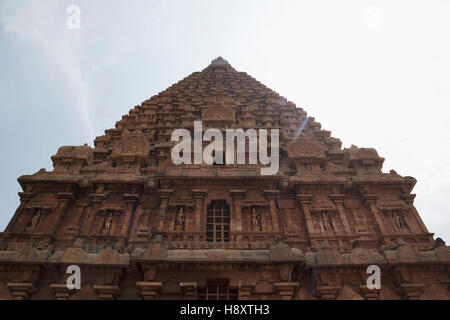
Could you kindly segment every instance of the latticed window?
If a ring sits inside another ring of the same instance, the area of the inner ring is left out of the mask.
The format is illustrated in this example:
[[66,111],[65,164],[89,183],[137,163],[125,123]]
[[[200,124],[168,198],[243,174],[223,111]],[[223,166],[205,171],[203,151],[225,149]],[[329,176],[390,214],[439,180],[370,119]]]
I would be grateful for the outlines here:
[[238,300],[238,289],[231,289],[229,286],[229,280],[219,279],[217,280],[208,280],[206,286],[198,289],[198,294],[197,296],[199,300]]
[[207,208],[206,229],[206,240],[211,242],[215,241],[220,242],[224,241],[228,242],[230,238],[230,208],[225,200],[212,200]]

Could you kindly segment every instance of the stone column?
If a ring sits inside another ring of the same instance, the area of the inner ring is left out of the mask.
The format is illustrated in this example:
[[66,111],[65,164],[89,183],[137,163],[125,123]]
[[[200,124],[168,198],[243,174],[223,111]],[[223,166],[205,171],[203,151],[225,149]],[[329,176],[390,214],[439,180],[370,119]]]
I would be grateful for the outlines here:
[[312,195],[301,194],[297,194],[297,200],[300,207],[303,211],[307,229],[308,234],[311,235],[315,233],[310,211],[310,205],[312,197]]
[[88,204],[85,202],[81,202],[76,204],[76,209],[75,214],[71,222],[71,223],[65,233],[65,235],[72,236],[77,236],[80,230],[80,220],[82,216],[84,211]]
[[273,232],[279,232],[279,228],[278,215],[276,206],[276,202],[275,202],[278,196],[279,190],[264,190],[264,196],[269,202],[270,211],[272,220],[272,228]]
[[49,214],[53,216],[51,223],[50,222],[49,232],[54,235],[56,233],[59,226],[62,220],[67,209],[72,201],[73,201],[74,197],[73,193],[59,192],[57,194],[59,202],[57,207],[53,212]]
[[91,205],[88,209],[88,211],[85,219],[84,220],[81,232],[86,235],[90,233],[90,230],[95,218],[95,216],[98,210],[98,208],[103,201],[105,196],[106,195],[102,193],[102,194],[95,193],[90,195],[91,199]]
[[161,199],[161,205],[159,219],[159,228],[158,226],[159,231],[163,231],[164,229],[164,225],[167,208],[168,203],[170,198],[173,193],[173,189],[162,189],[158,191]]
[[125,215],[124,220],[122,226],[121,234],[127,236],[130,228],[131,223],[131,219],[133,214],[135,204],[138,202],[139,196],[138,194],[124,194],[123,196],[126,203]]
[[[6,226],[5,232],[12,232],[15,227],[16,223],[24,213],[23,213],[26,203],[32,198],[33,194],[34,193],[28,192],[19,192],[20,202],[20,204],[14,216],[8,224],[7,228]],[[22,231],[21,229],[20,232]]]
[[345,211],[343,205],[345,194],[332,194],[331,197],[336,206],[341,220],[344,228],[345,233],[350,234],[351,232],[347,219],[345,215]]
[[185,208],[185,231],[195,231],[195,221],[196,209],[193,209],[187,206]]
[[427,228],[423,222],[413,203],[416,195],[414,194],[402,194],[401,197],[406,201],[418,224],[422,232],[429,234],[429,232]]
[[238,189],[240,190],[230,190],[230,194],[233,200],[232,209],[232,214],[235,218],[236,219],[231,219],[231,231],[234,232],[242,232],[243,228],[242,223],[242,214],[241,201],[245,198],[247,194],[247,190]]
[[194,227],[194,231],[199,232],[204,231],[204,224],[202,223],[204,200],[207,194],[208,190],[202,189],[193,189],[192,191],[192,195],[195,200],[195,206]]
[[292,209],[284,209],[284,214],[286,222],[286,230],[288,233],[288,237],[293,236],[297,235],[296,234],[295,232],[297,231],[294,225],[292,218]]
[[374,216],[376,224],[379,230],[381,238],[384,239],[384,234],[386,234],[385,230],[384,225],[379,214],[378,210],[376,206],[377,196],[372,194],[365,194],[363,195],[365,202],[366,200],[366,205],[369,209],[372,215]]

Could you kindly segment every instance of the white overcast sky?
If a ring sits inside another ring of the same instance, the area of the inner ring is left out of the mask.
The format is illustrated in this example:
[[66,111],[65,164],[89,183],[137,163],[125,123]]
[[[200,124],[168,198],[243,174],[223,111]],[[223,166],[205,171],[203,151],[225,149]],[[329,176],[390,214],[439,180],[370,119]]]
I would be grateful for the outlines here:
[[[93,139],[115,124],[131,108],[195,71],[201,71],[214,57],[223,56],[239,71],[244,71],[304,109],[336,137],[342,140],[344,146],[374,147],[385,160],[384,171],[395,169],[399,174],[415,177],[418,181],[413,193],[417,193],[416,205],[429,230],[445,240],[450,241],[450,208],[450,0],[335,1],[191,0],[115,0],[0,0],[0,142],[2,153],[0,160],[0,230],[4,229],[19,204],[17,192],[21,190],[16,180],[20,175],[34,173],[41,168],[52,169],[50,157],[63,145],[93,144]],[[66,25],[68,5],[78,5],[81,10],[81,30],[69,30]]]

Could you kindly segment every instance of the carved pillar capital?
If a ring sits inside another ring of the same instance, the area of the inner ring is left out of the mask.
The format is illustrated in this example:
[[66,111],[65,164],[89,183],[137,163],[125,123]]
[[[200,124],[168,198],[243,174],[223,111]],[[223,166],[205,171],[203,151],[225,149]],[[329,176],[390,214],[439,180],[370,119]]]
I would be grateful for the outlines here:
[[263,190],[264,196],[267,199],[276,199],[278,198],[279,190]]
[[91,201],[93,205],[96,204],[100,204],[104,199],[106,195],[103,193],[91,193],[90,196]]
[[312,195],[308,194],[297,194],[297,200],[300,205],[305,204],[310,204],[310,203],[312,199]]
[[145,300],[155,300],[162,286],[162,282],[138,282],[135,284],[139,287],[141,297]]
[[276,289],[277,289],[282,300],[291,300],[295,293],[295,289],[299,286],[299,282],[279,282],[273,284]]
[[75,198],[74,193],[68,192],[58,192],[57,195],[59,201],[63,204],[70,204]]
[[419,300],[421,295],[424,288],[424,284],[422,283],[403,283],[401,284],[400,285],[400,292],[402,296],[402,299],[409,300]]
[[94,285],[93,288],[94,290],[97,294],[99,299],[102,300],[113,300],[120,296],[120,291],[119,286],[111,285]]
[[134,204],[138,202],[139,198],[139,194],[124,194],[123,197],[125,202],[128,203]]
[[254,283],[239,283],[239,293],[238,291],[239,296],[239,300],[249,300],[253,290],[256,284]]
[[37,291],[36,287],[31,283],[7,283],[7,288],[9,289],[11,296],[14,300],[22,300],[29,299],[32,295],[36,293]]
[[315,289],[316,296],[323,300],[332,300],[336,299],[341,287],[337,285],[318,285],[320,286],[316,286],[316,291]]
[[330,196],[331,200],[335,203],[342,203],[344,200],[346,195],[344,194],[331,194]]
[[193,189],[191,190],[193,198],[196,199],[201,199],[205,198],[208,192],[208,190],[206,189]]
[[52,290],[53,290],[55,297],[56,300],[69,300],[69,299],[71,295],[75,290],[72,290],[67,287],[67,284],[51,284],[49,285]]
[[171,197],[174,191],[173,189],[160,189],[159,191],[159,195],[161,199],[167,199]]
[[377,195],[373,194],[363,194],[362,196],[365,202],[366,206],[372,205],[376,205],[377,199],[378,199]]
[[195,282],[180,282],[179,285],[181,289],[185,296],[186,300],[196,300],[197,298],[197,283]]
[[370,289],[366,286],[368,285],[360,285],[359,287],[362,295],[363,295],[366,300],[376,300],[379,298],[380,290],[381,289]]
[[247,190],[241,189],[234,189],[229,191],[232,198],[235,199],[243,199],[245,198],[247,194]]

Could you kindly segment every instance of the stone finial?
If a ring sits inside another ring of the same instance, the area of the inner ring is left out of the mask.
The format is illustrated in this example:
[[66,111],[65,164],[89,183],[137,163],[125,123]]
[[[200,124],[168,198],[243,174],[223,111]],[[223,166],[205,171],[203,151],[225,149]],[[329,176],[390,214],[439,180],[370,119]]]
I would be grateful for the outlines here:
[[229,65],[228,61],[227,61],[220,56],[218,57],[211,62],[210,66],[224,66]]

